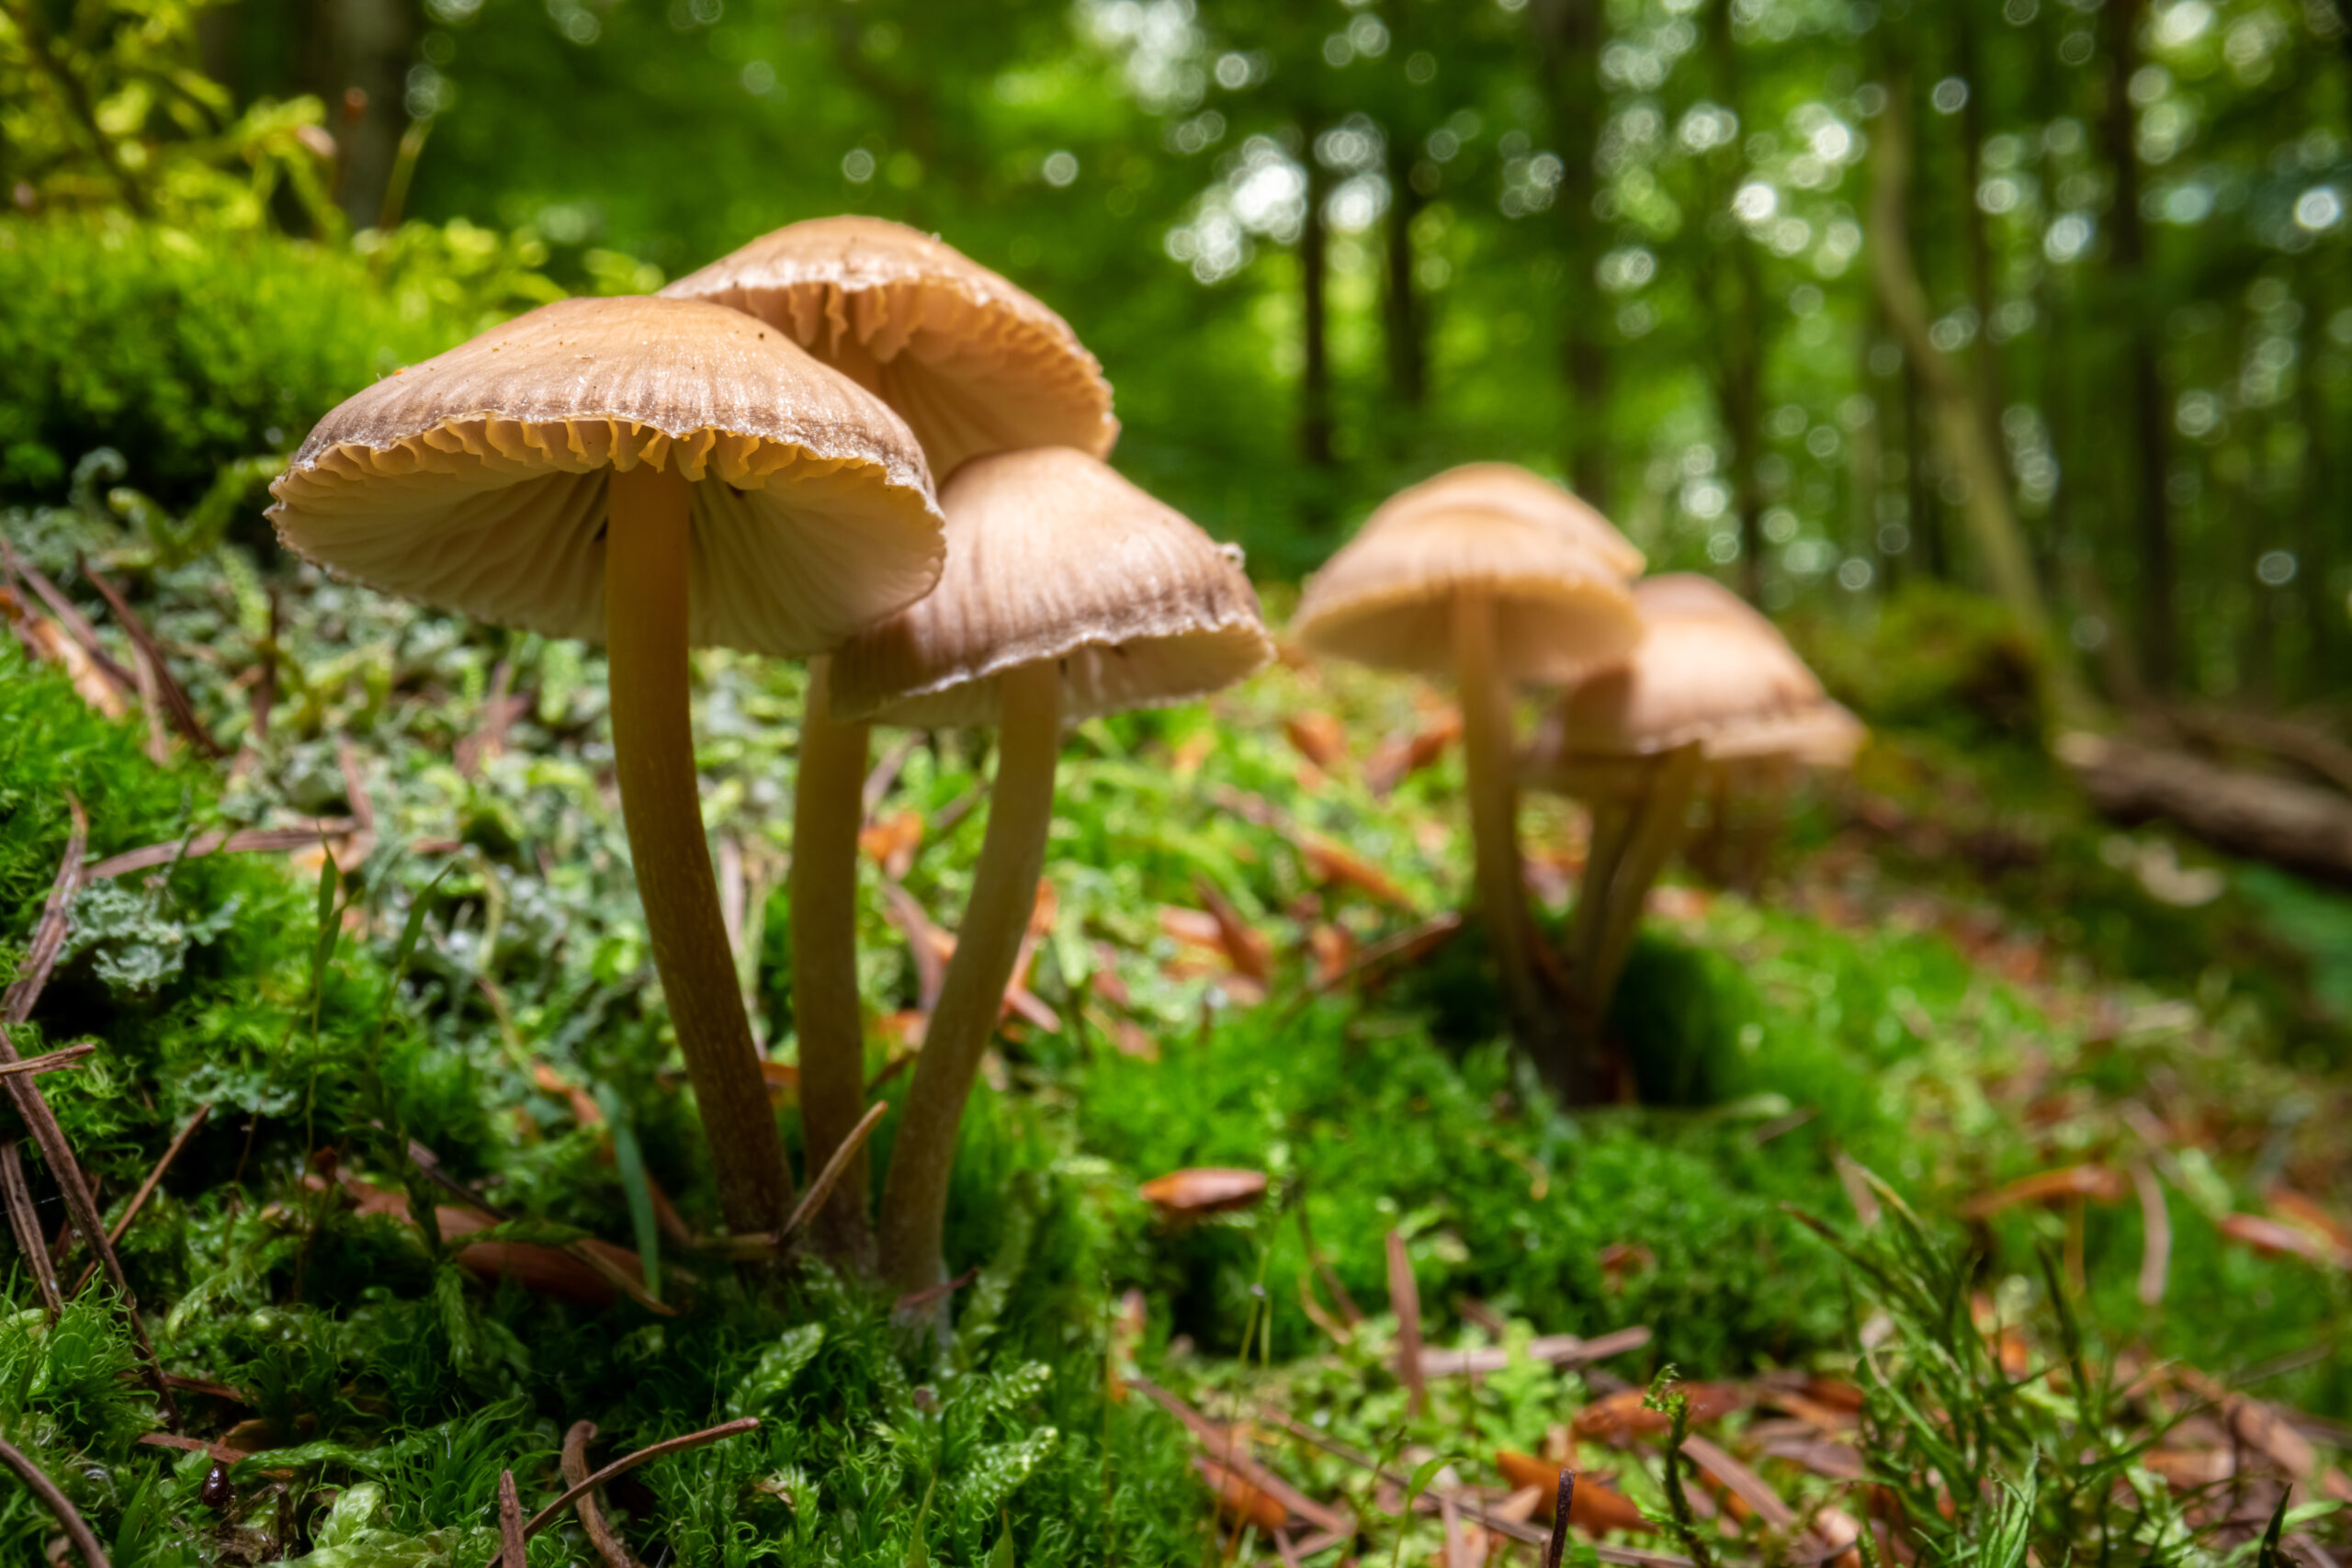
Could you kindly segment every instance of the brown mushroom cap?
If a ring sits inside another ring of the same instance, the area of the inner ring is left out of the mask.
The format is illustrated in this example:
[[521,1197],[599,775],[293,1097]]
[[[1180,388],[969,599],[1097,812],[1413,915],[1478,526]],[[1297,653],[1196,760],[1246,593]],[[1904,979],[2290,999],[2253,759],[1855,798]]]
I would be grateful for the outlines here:
[[1358,535],[1307,581],[1293,623],[1293,631],[1314,651],[1385,668],[1439,674],[1452,668],[1452,607],[1457,593],[1476,591],[1493,598],[1499,669],[1507,679],[1531,682],[1571,682],[1623,657],[1641,634],[1632,597],[1616,569],[1564,529],[1508,512],[1414,507],[1394,510],[1394,501],[1376,511]]
[[1383,514],[1407,514],[1426,512],[1484,512],[1496,513],[1560,528],[1626,579],[1637,576],[1645,566],[1645,556],[1594,507],[1569,491],[1514,464],[1482,462],[1459,466],[1396,493],[1380,509]]
[[1567,694],[1536,746],[1536,767],[1655,755],[1696,740],[1711,763],[1780,757],[1825,766],[1845,766],[1861,741],[1863,730],[1850,714],[1828,698],[1815,677],[1767,619],[1708,578],[1672,574],[1638,582],[1633,592],[1649,630],[1623,664],[1586,680]]
[[1063,320],[1034,297],[933,237],[899,224],[870,217],[844,216],[803,221],[775,231],[665,288],[663,295],[708,300],[741,310],[790,333],[800,344],[883,397],[907,419],[940,476],[987,452],[1051,445],[1068,446],[1099,457],[1109,454],[1119,430],[1101,366]]
[[1255,671],[1272,653],[1253,592],[1234,552],[1094,458],[1064,446],[994,454],[965,464],[944,489],[949,560],[935,592],[846,642],[832,658],[831,694],[837,716],[918,727],[992,725],[999,714],[996,675],[1046,660],[1061,661],[1065,720],[1193,700]]
[[783,655],[813,653],[927,592],[941,569],[941,522],[922,454],[907,426],[881,402],[769,328],[740,313],[693,301],[635,298],[562,300],[528,312],[451,351],[380,380],[339,406],[316,426],[273,488],[272,517],[284,542],[303,556],[390,593],[554,637],[603,637],[606,468],[672,467],[694,482],[689,570],[691,641]]

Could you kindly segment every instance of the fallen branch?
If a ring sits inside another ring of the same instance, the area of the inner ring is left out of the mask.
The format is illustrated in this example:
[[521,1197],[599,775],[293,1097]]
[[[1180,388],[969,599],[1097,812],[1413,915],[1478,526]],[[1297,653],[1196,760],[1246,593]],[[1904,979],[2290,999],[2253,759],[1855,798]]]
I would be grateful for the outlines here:
[[2183,751],[2077,732],[2062,736],[2053,749],[2101,813],[2124,821],[2167,820],[2222,850],[2344,882],[2352,882],[2352,801],[2314,785],[2223,767]]
[[56,1514],[77,1551],[82,1555],[88,1568],[109,1568],[108,1562],[95,1534],[57,1485],[23,1453],[5,1440],[0,1440],[0,1461],[17,1472],[29,1488]]
[[358,825],[350,818],[320,818],[304,827],[205,832],[188,840],[150,845],[122,852],[87,866],[81,874],[84,882],[109,878],[174,863],[177,860],[198,858],[217,853],[278,852],[309,848],[324,839],[338,838],[354,832]]
[[165,720],[171,728],[208,758],[218,759],[228,755],[198,718],[185,687],[170,671],[164,649],[120,592],[98,570],[84,561],[79,564],[83,575],[100,594],[151,672]]
[[529,1568],[516,1484],[511,1470],[502,1470],[498,1491],[498,1506],[501,1540],[500,1568]]

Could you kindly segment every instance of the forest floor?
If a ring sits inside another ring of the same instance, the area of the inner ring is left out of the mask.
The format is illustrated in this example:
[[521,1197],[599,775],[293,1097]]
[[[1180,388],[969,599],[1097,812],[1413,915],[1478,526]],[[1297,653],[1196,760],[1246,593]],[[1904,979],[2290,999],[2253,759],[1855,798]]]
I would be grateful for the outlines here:
[[[737,1421],[607,1485],[605,1520],[649,1564],[1413,1561],[1466,1565],[1511,1540],[1541,1552],[1561,1466],[1577,1469],[1572,1561],[1685,1562],[2335,1562],[2343,1554],[2352,1415],[2352,898],[2091,818],[2038,750],[2023,672],[1967,601],[1915,596],[1874,625],[1797,627],[1804,650],[1877,730],[1854,775],[1805,787],[1777,841],[1728,832],[1729,888],[1679,872],[1659,893],[1613,1015],[1643,1104],[1564,1115],[1499,1047],[1476,928],[1454,929],[1468,876],[1451,712],[1440,690],[1293,658],[1202,707],[1082,726],[1070,739],[1031,956],[960,1150],[950,1235],[956,1332],[943,1346],[814,1264],[748,1280],[705,1241],[713,1195],[669,1051],[610,780],[597,656],[416,611],[238,542],[185,563],[98,506],[11,513],[13,639],[0,653],[0,898],[17,1052],[96,1048],[38,1081],[106,1210],[171,1392],[169,1413],[62,1217],[44,1161],[26,1165],[67,1304],[53,1315],[13,1252],[0,1325],[0,1435],[42,1469],[121,1568],[302,1561],[325,1568],[489,1562],[505,1472],[532,1513],[589,1463]],[[861,979],[874,1011],[876,1094],[889,1097],[978,856],[987,756],[965,739],[883,737],[869,789]],[[706,810],[747,996],[791,1102],[786,865],[798,670],[717,653],[697,664]],[[1532,875],[1560,919],[1582,858],[1578,813],[1538,795],[1525,808]],[[62,1561],[59,1514],[30,1489],[0,1484],[0,1562]],[[62,950],[40,975],[40,914],[62,865],[80,867]],[[569,1513],[531,1541],[539,1568],[603,1551]],[[1208,1170],[1263,1177],[1228,1202]]]

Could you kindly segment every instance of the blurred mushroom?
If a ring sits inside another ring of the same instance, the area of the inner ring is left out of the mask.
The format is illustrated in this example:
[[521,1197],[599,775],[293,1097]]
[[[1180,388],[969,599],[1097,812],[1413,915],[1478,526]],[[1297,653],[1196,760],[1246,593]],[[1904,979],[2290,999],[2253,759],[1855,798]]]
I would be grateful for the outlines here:
[[1736,781],[1745,771],[1773,762],[1828,768],[1849,764],[1865,735],[1860,722],[1833,700],[1766,618],[1709,578],[1675,574],[1642,581],[1632,591],[1648,631],[1622,664],[1594,675],[1568,692],[1532,748],[1526,772],[1531,783],[1586,800],[1592,811],[1591,844],[1569,935],[1569,962],[1578,985],[1583,1027],[1597,1035],[1651,886],[1686,835],[1691,795],[1707,773]]
[[[1099,364],[1060,318],[1033,297],[937,239],[885,220],[849,215],[802,221],[774,231],[666,288],[664,295],[709,300],[759,317],[881,397],[906,419],[941,479],[978,454],[1057,444],[1104,457],[1119,431]],[[855,949],[856,856],[869,749],[868,727],[834,721],[829,660],[814,660],[799,741],[790,883],[792,976],[808,1159],[813,1168],[829,1160],[865,1110],[865,1065]],[[871,1267],[867,1160],[857,1156],[844,1172],[818,1224],[819,1246],[838,1261]]]
[[[1622,568],[1631,546],[1611,552],[1569,507],[1544,514],[1532,502],[1531,488],[1572,500],[1531,476],[1506,484],[1507,470],[1489,465],[1401,492],[1374,513],[1358,536],[1306,582],[1293,629],[1310,650],[1386,668],[1453,675],[1459,692],[1478,890],[1501,976],[1511,1032],[1559,1093],[1572,1103],[1592,1097],[1592,1072],[1539,981],[1517,839],[1511,701],[1514,682],[1572,682],[1625,656],[1641,633]],[[1596,516],[1590,525],[1615,536]]]
[[783,656],[813,653],[926,592],[941,568],[941,522],[922,453],[902,421],[869,394],[746,315],[688,300],[616,299],[564,300],[525,314],[447,354],[379,380],[322,420],[273,488],[277,532],[299,553],[379,589],[493,622],[607,643],[616,772],[657,965],[703,1119],[728,1225],[747,1234],[783,1225],[791,1185],[736,981],[700,815],[689,715],[689,645],[721,645]]
[[923,1291],[944,1278],[941,1244],[950,1167],[963,1109],[996,1020],[1034,901],[1052,812],[1056,761],[1065,723],[1125,709],[1188,702],[1247,676],[1272,656],[1254,594],[1234,555],[1093,457],[1067,447],[996,454],[967,464],[945,487],[949,563],[934,594],[852,639],[834,655],[833,700],[844,717],[921,727],[993,726],[999,730],[997,768],[980,861],[937,1007],[926,1032],[884,1188],[882,1267],[899,1292]]
[[1627,581],[1643,572],[1645,556],[1598,511],[1572,492],[1515,464],[1483,462],[1459,466],[1394,494],[1381,510],[1395,516],[1425,512],[1485,512],[1511,516],[1557,530],[1593,552]]

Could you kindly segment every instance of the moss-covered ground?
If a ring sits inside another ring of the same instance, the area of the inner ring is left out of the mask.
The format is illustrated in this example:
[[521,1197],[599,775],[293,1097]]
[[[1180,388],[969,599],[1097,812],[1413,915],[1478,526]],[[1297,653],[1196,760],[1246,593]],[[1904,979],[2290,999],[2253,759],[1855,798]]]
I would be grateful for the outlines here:
[[[813,1264],[748,1276],[690,1240],[714,1223],[707,1171],[675,1067],[615,807],[594,652],[462,624],[335,583],[245,537],[175,563],[170,527],[92,502],[6,517],[8,541],[131,656],[82,562],[121,585],[223,756],[96,711],[62,668],[0,647],[0,943],[21,960],[80,807],[90,863],[160,844],[162,864],[89,882],[17,1051],[96,1043],[89,1061],[40,1082],[114,1221],[177,1133],[201,1118],[121,1246],[195,1450],[153,1443],[163,1425],[102,1286],[48,1320],[20,1257],[0,1282],[0,1432],[62,1486],[120,1565],[477,1563],[492,1554],[501,1472],[533,1509],[555,1495],[564,1432],[594,1420],[597,1459],[748,1414],[759,1430],[652,1462],[607,1493],[622,1530],[648,1563],[1166,1563],[1290,1551],[1203,1486],[1193,1434],[1123,1380],[1139,1375],[1222,1423],[1247,1416],[1264,1460],[1354,1522],[1339,1553],[1389,1560],[1408,1490],[1279,1431],[1288,1418],[1440,1490],[1493,1483],[1492,1453],[1594,1438],[1577,1415],[1671,1367],[1695,1380],[1885,1377],[1867,1428],[1884,1515],[1931,1561],[2053,1562],[2072,1530],[2109,1531],[2134,1561],[2216,1562],[2259,1529],[2175,1497],[2135,1452],[2147,1397],[2105,1379],[2172,1364],[2299,1412],[2322,1460],[2352,1408],[2352,1273],[2325,1260],[2325,1225],[2346,1213],[2352,900],[2090,818],[2040,755],[2014,660],[1962,601],[1911,600],[1878,625],[1804,627],[1807,650],[1880,731],[1853,779],[1805,786],[1759,877],[1731,892],[1679,872],[1661,895],[1612,1016],[1645,1103],[1570,1116],[1552,1108],[1498,1043],[1476,928],[1384,949],[1460,905],[1468,857],[1440,692],[1290,660],[1204,707],[1084,726],[1070,739],[1025,1007],[1005,1028],[960,1152],[950,1238],[955,1332],[944,1344]],[[799,671],[714,654],[697,666],[706,814],[761,1032],[780,1065],[793,1057],[786,867]],[[883,737],[864,876],[864,973],[880,1096],[922,992],[909,910],[952,928],[978,852],[989,757],[969,737]],[[1487,1379],[1442,1379],[1416,1416],[1394,1353],[1408,1326],[1439,1345],[1646,1327],[1648,1342],[1585,1369],[1519,1361]],[[1202,1166],[1263,1172],[1265,1196],[1230,1213],[1173,1215],[1137,1193],[1143,1179]],[[1537,797],[1526,810],[1532,862],[1559,919],[1580,851],[1575,812]],[[2044,1384],[1987,1368],[1970,1299],[2076,1372]],[[43,1562],[58,1522],[29,1492],[0,1482],[0,1563]],[[403,1215],[455,1203],[410,1147],[508,1216],[492,1233],[429,1234]],[[1634,1446],[1602,1464],[1690,1551],[1656,1448]],[[2105,1173],[2090,1201],[1981,1203],[2018,1179],[2073,1166]],[[655,1306],[550,1251],[589,1236],[629,1249]],[[198,834],[324,820],[314,846],[208,854]],[[1813,1503],[1862,1504],[1792,1461],[1772,1482]],[[570,1521],[534,1540],[538,1568],[591,1558]],[[1973,1469],[1923,1459],[1951,1427],[1974,1420]],[[1391,1234],[1414,1281],[1413,1325],[1392,1307]],[[1415,1514],[1409,1551],[1430,1561],[1450,1526]],[[29,1161],[43,1227],[62,1213]]]

